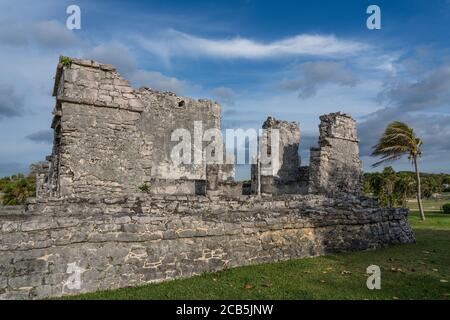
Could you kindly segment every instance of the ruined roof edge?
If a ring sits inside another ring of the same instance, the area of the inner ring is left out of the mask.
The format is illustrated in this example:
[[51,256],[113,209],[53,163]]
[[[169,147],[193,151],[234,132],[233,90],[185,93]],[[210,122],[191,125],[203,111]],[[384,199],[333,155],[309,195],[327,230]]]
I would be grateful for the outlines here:
[[[116,72],[121,76],[122,76],[113,65],[101,63],[93,60],[85,59],[81,59],[60,55],[55,76],[54,81],[52,96],[56,97],[60,80],[62,74],[64,69],[63,59],[70,59],[70,64],[74,64],[82,66],[100,69],[105,71]],[[174,92],[168,91],[159,90],[146,86],[142,86],[138,88],[135,87],[130,84],[131,88],[136,91],[139,91],[143,89],[159,94],[169,94],[177,96],[181,98],[188,99],[196,100],[200,102],[208,101],[213,104],[218,105],[221,109],[221,106],[219,102],[215,100],[206,98],[194,98],[186,96],[179,95]]]
[[57,90],[60,79],[63,69],[64,65],[63,61],[64,59],[68,59],[70,60],[70,64],[76,64],[82,66],[96,68],[101,69],[107,71],[117,71],[115,67],[113,65],[100,63],[93,60],[81,59],[69,57],[61,55],[60,54],[59,61],[57,67],[55,78],[52,95],[55,96],[57,95]]

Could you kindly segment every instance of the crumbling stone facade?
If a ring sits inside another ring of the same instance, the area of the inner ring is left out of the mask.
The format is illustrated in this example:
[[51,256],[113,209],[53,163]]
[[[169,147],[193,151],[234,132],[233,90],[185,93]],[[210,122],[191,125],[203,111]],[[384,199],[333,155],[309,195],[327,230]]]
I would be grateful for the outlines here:
[[[38,197],[61,197],[102,195],[106,193],[119,196],[136,192],[141,185],[148,185],[151,194],[203,195],[208,191],[212,193],[242,195],[242,186],[234,182],[234,166],[230,164],[213,163],[207,165],[204,158],[191,164],[174,164],[171,158],[171,152],[178,141],[172,141],[171,135],[176,129],[186,128],[194,138],[197,130],[220,129],[220,107],[218,103],[203,99],[197,100],[147,88],[135,89],[117,73],[113,66],[85,60],[73,59],[65,66],[62,59],[58,65],[53,95],[57,98],[52,125],[55,133],[53,151],[46,161],[34,166],[38,181]],[[268,156],[276,157],[271,163],[261,165],[257,163],[252,166],[252,193],[265,195],[322,193],[360,195],[362,190],[362,168],[359,156],[356,123],[349,115],[338,113],[321,116],[319,147],[311,149],[310,167],[302,167],[298,152],[300,141],[300,131],[298,123],[278,120],[270,117],[263,123],[264,134],[261,138],[261,144]],[[279,142],[276,146],[270,140],[272,130],[279,130]],[[200,148],[205,148],[205,142],[200,140]]]
[[201,130],[212,128],[220,129],[220,107],[217,103],[207,100],[179,97],[172,93],[155,91],[148,88],[135,89],[117,73],[114,67],[85,60],[72,59],[70,64],[64,65],[62,61],[58,64],[54,90],[56,104],[52,126],[55,132],[54,148],[50,157],[48,174],[42,185],[46,186],[46,192],[40,192],[41,196],[66,197],[74,195],[89,196],[95,194],[127,194],[136,192],[139,186],[147,183],[150,187],[151,192],[162,194],[194,194],[203,189],[198,186],[206,180],[205,163],[173,165],[169,155],[177,141],[171,141],[171,133],[178,128],[188,129],[194,137],[194,123],[198,122]]
[[252,192],[257,195],[258,183],[261,195],[298,194],[326,194],[332,197],[358,197],[362,195],[363,187],[363,180],[362,163],[359,157],[359,149],[356,128],[356,122],[347,114],[339,112],[321,116],[319,128],[319,146],[310,149],[310,166],[301,166],[301,160],[299,154],[300,132],[298,124],[294,122],[282,121],[269,117],[262,126],[265,133],[261,143],[261,153],[268,152],[269,156],[273,148],[270,138],[271,129],[279,129],[278,159],[268,164],[261,164],[257,163],[252,166]]
[[[279,155],[272,163],[252,165],[252,188],[233,180],[234,164],[207,163],[203,157],[195,164],[174,164],[169,155],[175,142],[170,138],[173,130],[182,127],[194,135],[199,121],[204,128],[220,129],[220,105],[208,100],[196,100],[146,88],[134,89],[110,66],[91,61],[72,59],[69,65],[62,58],[58,65],[54,92],[56,104],[52,126],[55,131],[53,151],[46,161],[32,166],[37,178],[37,197],[29,200],[25,211],[15,210],[0,211],[0,299],[39,298],[130,286],[189,276],[236,266],[320,255],[337,251],[376,249],[387,245],[415,242],[415,237],[407,220],[408,209],[380,209],[376,200],[362,196],[362,173],[355,122],[350,116],[340,113],[321,116],[319,147],[311,150],[310,166],[302,166],[298,153],[300,130],[298,124],[269,118],[263,125],[267,135],[261,138],[263,149],[270,155]],[[279,129],[280,143],[276,145],[269,132]]]
[[349,115],[341,113],[333,113],[319,117],[321,121],[319,127],[319,148],[311,148],[310,158],[309,187],[309,192],[316,193],[327,194],[331,196],[337,196],[345,194],[357,197],[361,196],[363,191],[363,178],[362,163],[359,157],[359,149],[356,128],[356,123]]
[[[252,170],[259,170],[260,180],[260,193],[265,195],[282,194],[297,194],[301,193],[298,172],[300,164],[300,160],[298,152],[300,140],[300,131],[298,123],[277,120],[269,116],[268,119],[264,122],[262,127],[264,133],[261,139],[261,147],[260,151],[261,155],[257,158],[259,162],[263,155],[271,159],[270,163],[256,163]],[[272,141],[272,130],[278,130],[278,142]],[[257,173],[253,173],[253,177],[257,177]]]

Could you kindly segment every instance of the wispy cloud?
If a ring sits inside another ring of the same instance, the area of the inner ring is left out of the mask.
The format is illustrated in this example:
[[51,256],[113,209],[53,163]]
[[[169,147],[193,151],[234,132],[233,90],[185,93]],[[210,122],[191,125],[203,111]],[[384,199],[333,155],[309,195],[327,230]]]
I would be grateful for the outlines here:
[[139,86],[147,86],[157,90],[168,91],[174,92],[178,94],[181,94],[187,90],[191,86],[186,82],[178,79],[174,77],[170,77],[162,74],[162,73],[155,71],[140,70],[136,70],[131,74],[130,79],[134,85]]
[[299,77],[294,79],[286,79],[281,82],[280,87],[283,89],[290,91],[299,91],[299,98],[308,98],[314,95],[318,89],[328,84],[334,84],[342,86],[348,86],[352,87],[356,85],[358,81],[357,77],[342,63],[330,61],[319,61],[317,62],[307,62],[298,66]]
[[83,41],[59,22],[52,20],[28,23],[0,22],[0,40],[3,45],[18,46],[23,46],[33,44],[44,48],[53,49],[57,48],[78,47],[83,45]]
[[115,66],[123,75],[127,75],[133,71],[136,67],[136,61],[133,55],[127,47],[122,44],[117,42],[112,43],[100,44],[87,51],[84,55],[86,58],[105,63],[111,64]]
[[310,56],[325,56],[348,55],[354,54],[368,48],[366,44],[350,40],[339,39],[332,35],[302,34],[287,38],[271,42],[259,42],[254,40],[238,37],[227,39],[210,39],[191,35],[174,30],[168,30],[162,37],[152,39],[141,37],[138,38],[138,42],[148,51],[165,59],[176,56],[205,56],[219,58],[237,58],[258,59],[287,56],[305,55]]
[[98,45],[95,47],[87,51],[84,55],[85,58],[95,60],[100,62],[114,65],[122,75],[128,79],[136,86],[147,86],[157,90],[169,91],[181,94],[195,87],[187,82],[174,77],[167,76],[158,71],[141,69],[137,68],[137,62],[135,57],[131,50],[121,43],[117,42],[112,42]]

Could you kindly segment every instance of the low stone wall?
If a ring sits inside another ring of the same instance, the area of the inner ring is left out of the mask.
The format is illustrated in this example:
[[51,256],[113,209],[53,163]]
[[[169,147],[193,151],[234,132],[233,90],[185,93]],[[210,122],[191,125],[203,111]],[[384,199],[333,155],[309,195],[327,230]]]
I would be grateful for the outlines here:
[[267,199],[248,196],[229,198],[212,198],[197,196],[136,197],[107,199],[70,199],[31,203],[26,213],[0,215],[0,299],[41,298],[131,286],[189,276],[236,266],[315,256],[337,251],[375,249],[389,244],[410,243],[415,241],[415,237],[407,221],[407,209],[378,209],[372,199],[339,202],[318,195],[276,197]]

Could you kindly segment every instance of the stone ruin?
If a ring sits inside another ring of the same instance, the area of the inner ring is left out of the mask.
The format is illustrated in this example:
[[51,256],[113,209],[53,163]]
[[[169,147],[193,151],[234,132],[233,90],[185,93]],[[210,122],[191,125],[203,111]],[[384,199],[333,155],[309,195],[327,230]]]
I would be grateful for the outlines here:
[[[221,120],[220,107],[218,103],[203,99],[197,100],[147,88],[134,89],[116,71],[112,66],[89,61],[73,59],[70,66],[58,65],[53,94],[56,98],[56,105],[53,115],[54,143],[52,155],[47,157],[47,161],[33,166],[38,178],[37,198],[91,197],[95,195],[126,195],[136,193],[138,186],[148,184],[150,194],[181,195],[198,195],[215,194],[236,196],[249,193],[242,184],[234,181],[234,164],[208,164],[203,157],[197,164],[174,164],[171,158],[171,151],[178,141],[171,141],[171,133],[178,128],[185,128],[194,136],[196,130],[195,121],[200,122],[203,130],[214,128],[220,130]],[[311,149],[310,167],[300,166],[299,148],[300,132],[298,124],[294,122],[280,121],[270,117],[262,124],[268,137],[263,142],[268,149],[273,149],[270,139],[271,130],[278,129],[280,137],[277,164],[253,164],[252,169],[251,193],[265,195],[332,193],[360,196],[362,191],[362,168],[359,156],[356,123],[350,116],[342,113],[333,113],[321,117],[319,147]]]
[[[53,95],[57,98],[53,116],[54,141],[52,153],[45,161],[31,166],[37,178],[36,198],[29,200],[23,213],[0,214],[0,299],[25,299],[57,296],[130,286],[189,276],[236,266],[314,256],[341,251],[376,249],[390,244],[411,243],[416,239],[407,220],[408,209],[379,208],[377,200],[363,196],[363,177],[355,122],[348,114],[336,113],[320,116],[318,147],[310,149],[310,166],[302,166],[299,155],[300,131],[297,123],[277,120],[270,117],[262,124],[266,134],[261,144],[269,154],[279,155],[272,163],[261,163],[259,156],[251,167],[251,186],[234,181],[234,165],[207,163],[203,157],[193,164],[174,164],[169,155],[176,142],[171,140],[171,133],[178,128],[185,128],[195,135],[195,122],[201,122],[203,129],[221,129],[220,104],[207,100],[197,100],[147,88],[134,89],[112,66],[87,60],[61,58],[57,68]],[[276,146],[269,136],[273,129],[279,130],[279,142]],[[142,192],[138,187],[146,185],[148,190]]]
[[[339,112],[321,116],[319,143],[319,147],[310,148],[310,166],[301,166],[300,159],[298,153],[300,138],[300,131],[297,123],[277,120],[270,117],[263,123],[263,128],[268,130],[268,136],[271,129],[280,129],[279,156],[278,166],[253,164],[252,169],[252,186],[253,193],[257,193],[258,178],[260,182],[259,192],[264,195],[303,194],[322,194],[334,197],[361,197],[363,190],[363,180],[362,163],[359,157],[359,151],[356,127],[356,123],[349,115]],[[264,141],[271,150],[270,138]]]

